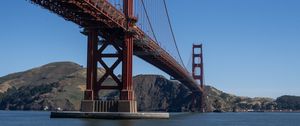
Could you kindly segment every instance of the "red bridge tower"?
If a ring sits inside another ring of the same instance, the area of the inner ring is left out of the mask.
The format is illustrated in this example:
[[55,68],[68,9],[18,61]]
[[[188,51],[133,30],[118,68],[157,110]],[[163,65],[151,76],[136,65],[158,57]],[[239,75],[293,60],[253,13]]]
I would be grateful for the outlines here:
[[194,79],[198,82],[199,87],[202,91],[201,95],[196,92],[193,92],[193,102],[192,109],[194,109],[193,112],[196,109],[200,111],[204,112],[205,103],[204,100],[205,96],[204,87],[204,75],[203,58],[203,48],[202,44],[193,44],[192,55],[192,75]]
[[203,88],[204,86],[204,78],[203,61],[203,55],[202,44],[198,45],[193,44],[193,48],[192,61],[192,74],[193,78],[197,81],[200,87]]
[[[109,34],[104,36],[110,36],[109,38],[105,38],[105,40],[101,40],[102,46],[98,49],[99,38],[98,38],[101,27],[91,23],[90,27],[86,27],[85,30],[87,32],[88,40],[87,65],[87,69],[86,90],[84,94],[84,99],[81,103],[81,111],[88,112],[137,112],[137,104],[134,95],[132,80],[132,68],[133,46],[133,33],[129,31],[134,25],[137,20],[134,16],[133,4],[133,0],[123,0],[123,6],[124,14],[127,19],[127,30],[110,29],[112,30],[116,30],[116,32],[121,32],[121,34],[116,34],[119,36]],[[119,90],[120,93],[119,100],[101,100],[98,95],[100,90]],[[122,61],[122,79],[120,79],[115,75],[114,70]],[[99,79],[97,77],[98,63],[100,63],[105,70],[105,74]],[[105,80],[110,76],[117,84],[117,86],[113,86],[104,84]],[[104,62],[103,58],[115,58],[116,60],[111,67]],[[110,53],[108,54],[103,51],[110,45],[111,45],[116,49],[116,53]],[[121,37],[119,35],[123,35],[123,41],[121,45],[117,44],[115,38]]]

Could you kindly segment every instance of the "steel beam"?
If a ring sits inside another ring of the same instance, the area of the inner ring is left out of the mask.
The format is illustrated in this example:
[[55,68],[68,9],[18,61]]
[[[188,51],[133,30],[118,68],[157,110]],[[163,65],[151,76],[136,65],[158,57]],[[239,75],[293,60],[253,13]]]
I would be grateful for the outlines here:
[[98,97],[95,92],[95,88],[97,81],[97,55],[98,37],[98,32],[96,28],[89,28],[87,29],[88,33],[88,41],[87,58],[87,71],[86,86],[86,90],[84,96],[84,100],[93,100]]
[[122,89],[120,95],[120,99],[123,100],[134,100],[134,95],[132,79],[132,67],[133,49],[133,36],[129,31],[129,29],[133,27],[133,21],[132,23],[133,15],[133,0],[124,0],[124,14],[127,19],[127,24],[126,29],[127,27],[127,32],[125,33],[123,47],[123,56],[122,69],[123,67],[122,74],[122,80],[123,84]]

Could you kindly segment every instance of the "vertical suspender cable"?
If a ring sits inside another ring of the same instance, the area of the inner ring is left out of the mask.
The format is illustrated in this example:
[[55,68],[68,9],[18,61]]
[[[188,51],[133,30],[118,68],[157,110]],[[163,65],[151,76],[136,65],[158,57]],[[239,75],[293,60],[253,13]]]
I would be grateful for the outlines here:
[[153,34],[153,36],[156,42],[158,43],[154,30],[152,26],[152,24],[149,16],[145,5],[144,0],[141,0],[141,1],[145,14],[150,26],[150,28]]

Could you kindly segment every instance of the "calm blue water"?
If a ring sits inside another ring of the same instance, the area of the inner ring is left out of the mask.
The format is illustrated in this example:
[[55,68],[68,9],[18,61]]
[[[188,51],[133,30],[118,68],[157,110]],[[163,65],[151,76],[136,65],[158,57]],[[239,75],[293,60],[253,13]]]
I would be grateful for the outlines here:
[[180,114],[172,114],[171,119],[167,120],[108,120],[86,119],[49,119],[49,112],[33,112],[11,111],[0,111],[0,126],[300,126],[300,113],[216,113],[194,114],[190,113]]

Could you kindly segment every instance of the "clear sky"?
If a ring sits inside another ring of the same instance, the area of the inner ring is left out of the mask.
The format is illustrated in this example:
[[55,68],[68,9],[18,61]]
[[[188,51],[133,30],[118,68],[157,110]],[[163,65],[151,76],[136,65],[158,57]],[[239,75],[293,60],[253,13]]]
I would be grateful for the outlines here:
[[[204,46],[205,59],[205,71],[206,83],[216,87],[226,92],[239,95],[253,97],[258,96],[275,97],[286,94],[295,95],[300,95],[300,0],[183,0],[167,0],[172,21],[178,43],[183,60],[187,63],[190,53],[192,43],[199,42],[203,42]],[[73,23],[67,22],[63,19],[39,7],[35,6],[24,0],[7,0],[0,3],[0,77],[11,73],[25,70],[55,61],[72,61],[85,66],[86,62],[86,37],[79,33],[80,28]],[[135,58],[134,65],[134,74],[144,73],[161,74],[166,74],[139,59]]]

